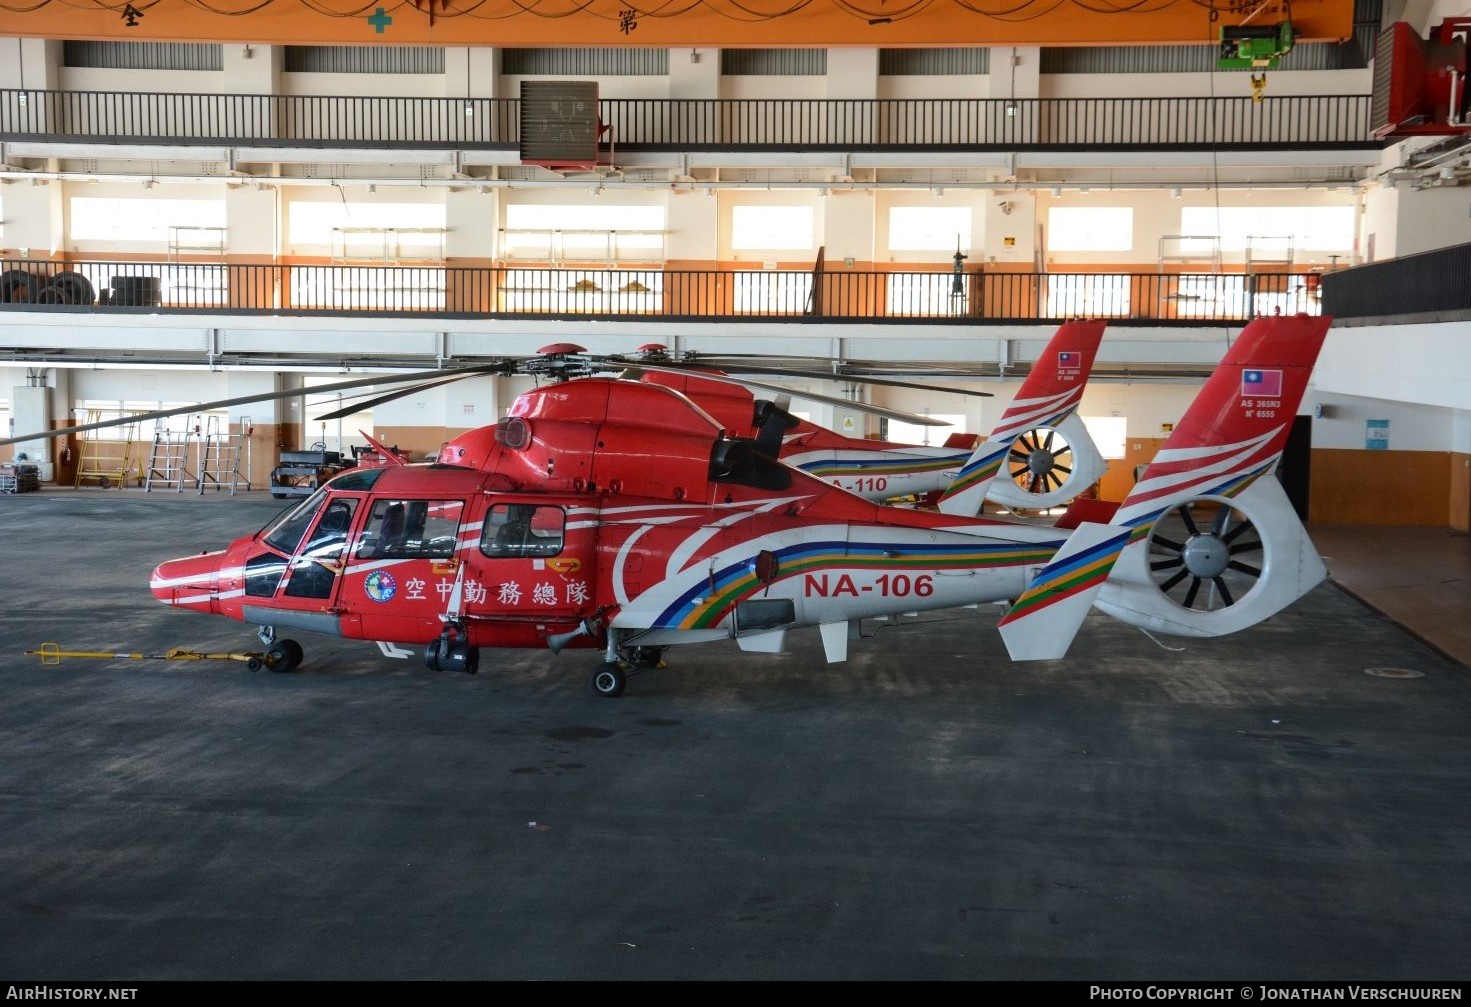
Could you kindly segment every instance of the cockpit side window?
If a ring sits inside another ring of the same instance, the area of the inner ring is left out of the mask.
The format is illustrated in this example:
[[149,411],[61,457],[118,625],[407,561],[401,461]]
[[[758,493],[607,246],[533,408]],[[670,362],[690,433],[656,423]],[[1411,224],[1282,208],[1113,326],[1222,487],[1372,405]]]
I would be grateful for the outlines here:
[[548,557],[557,555],[562,551],[565,532],[565,512],[559,507],[547,505],[497,503],[490,508],[482,530],[481,551],[490,558]]
[[449,558],[454,555],[463,503],[458,500],[405,500],[384,498],[374,502],[368,521],[354,555],[355,559],[412,558]]
[[328,503],[306,542],[292,562],[290,578],[287,583],[285,594],[292,597],[330,598],[335,577],[342,569],[342,561],[348,534],[358,503],[357,499],[339,497]]

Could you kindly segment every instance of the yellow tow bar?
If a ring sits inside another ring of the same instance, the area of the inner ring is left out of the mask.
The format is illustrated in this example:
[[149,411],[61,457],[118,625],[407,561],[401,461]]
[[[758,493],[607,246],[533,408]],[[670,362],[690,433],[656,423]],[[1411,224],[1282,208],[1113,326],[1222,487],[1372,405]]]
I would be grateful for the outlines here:
[[245,662],[253,672],[264,665],[264,656],[259,653],[204,653],[176,648],[160,653],[89,651],[64,651],[56,643],[43,643],[39,649],[26,651],[27,656],[40,656],[42,665],[51,666],[58,665],[63,658],[87,658],[117,660],[121,659],[140,660],[173,660],[188,661],[221,660]]

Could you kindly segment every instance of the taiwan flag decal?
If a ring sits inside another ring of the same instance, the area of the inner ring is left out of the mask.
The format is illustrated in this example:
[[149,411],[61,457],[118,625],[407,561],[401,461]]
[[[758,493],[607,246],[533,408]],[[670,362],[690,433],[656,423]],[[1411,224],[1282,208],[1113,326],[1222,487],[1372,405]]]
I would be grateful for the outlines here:
[[1280,396],[1282,392],[1282,371],[1274,369],[1247,369],[1242,372],[1241,395],[1246,396],[1262,396],[1273,397]]
[[1060,371],[1078,370],[1081,366],[1081,354],[1077,351],[1058,351],[1057,366]]

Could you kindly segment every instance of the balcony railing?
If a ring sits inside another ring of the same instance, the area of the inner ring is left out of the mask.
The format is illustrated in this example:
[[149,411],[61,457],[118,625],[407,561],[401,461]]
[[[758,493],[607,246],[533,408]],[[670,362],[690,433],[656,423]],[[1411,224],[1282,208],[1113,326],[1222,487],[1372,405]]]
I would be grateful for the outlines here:
[[502,318],[549,317],[582,320],[720,321],[735,318],[794,322],[913,323],[1041,323],[1081,316],[1140,321],[1161,325],[1232,325],[1260,314],[1318,312],[1322,275],[1315,272],[1252,273],[1050,273],[918,271],[702,270],[504,266],[267,264],[89,261],[63,263],[0,259],[0,307],[26,311],[151,312],[354,315],[373,314],[414,317]]
[[[898,151],[1183,150],[1376,149],[1386,145],[1370,132],[1371,95],[1350,94],[1267,97],[1207,97],[1018,99],[606,99],[599,102],[598,116],[621,151]],[[0,140],[53,142],[226,144],[236,146],[311,146],[517,150],[520,143],[520,99],[149,93],[0,88]]]

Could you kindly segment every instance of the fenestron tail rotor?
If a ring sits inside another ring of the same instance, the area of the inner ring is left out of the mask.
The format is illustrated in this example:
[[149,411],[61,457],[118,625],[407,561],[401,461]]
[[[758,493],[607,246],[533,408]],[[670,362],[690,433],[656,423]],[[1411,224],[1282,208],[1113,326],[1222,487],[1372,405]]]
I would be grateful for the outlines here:
[[1008,455],[1009,473],[1018,487],[1030,494],[1049,494],[1063,486],[1073,471],[1073,446],[1057,431],[1050,428],[1039,428],[1025,432],[1017,438]]
[[1249,514],[1220,499],[1184,502],[1156,523],[1149,542],[1149,570],[1160,592],[1181,608],[1200,613],[1231,607],[1247,594],[1263,575],[1265,557],[1264,542]]
[[1005,467],[987,490],[987,497],[997,504],[1019,510],[1041,510],[1066,505],[1096,484],[1107,471],[1107,464],[1081,418],[1073,411],[1059,420],[1022,430],[1007,450]]

